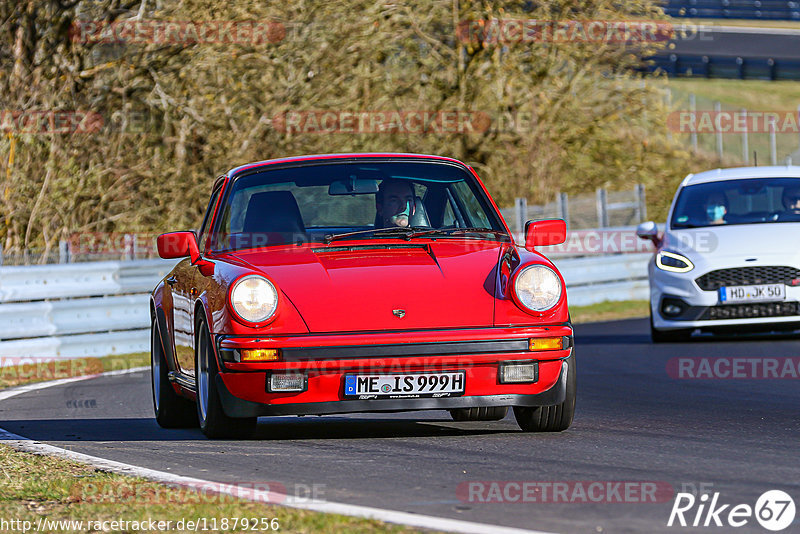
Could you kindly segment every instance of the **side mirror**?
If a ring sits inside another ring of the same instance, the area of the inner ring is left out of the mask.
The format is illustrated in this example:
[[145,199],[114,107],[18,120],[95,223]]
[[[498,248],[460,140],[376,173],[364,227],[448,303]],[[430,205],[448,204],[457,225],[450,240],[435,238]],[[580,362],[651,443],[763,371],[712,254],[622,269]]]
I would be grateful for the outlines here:
[[657,226],[655,222],[651,221],[641,222],[637,227],[636,234],[640,239],[647,240],[651,241],[656,247],[660,244],[659,234]]
[[188,231],[181,231],[162,234],[157,237],[157,247],[159,255],[162,259],[172,259],[190,257],[193,264],[199,259],[200,255],[196,236],[194,232]]
[[536,247],[562,244],[566,241],[566,221],[559,219],[552,219],[550,220],[528,221],[525,226],[525,236],[526,240],[525,245],[526,249],[532,250]]

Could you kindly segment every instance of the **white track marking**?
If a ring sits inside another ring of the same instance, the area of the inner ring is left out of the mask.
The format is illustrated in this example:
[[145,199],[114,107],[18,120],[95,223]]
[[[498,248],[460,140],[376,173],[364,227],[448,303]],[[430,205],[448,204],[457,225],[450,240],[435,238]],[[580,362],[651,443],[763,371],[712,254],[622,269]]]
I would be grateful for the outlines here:
[[[20,451],[54,456],[90,465],[100,469],[125,475],[139,477],[163,483],[228,495],[247,500],[318,512],[330,513],[376,520],[420,528],[468,534],[484,534],[488,532],[499,534],[553,534],[547,532],[507,527],[357,505],[305,499],[269,491],[266,497],[264,490],[256,487],[244,487],[183,476],[105,459],[72,451],[32,440],[0,428],[0,442]],[[0,391],[0,401],[29,392],[99,377],[128,374],[149,370],[149,366],[32,384]]]

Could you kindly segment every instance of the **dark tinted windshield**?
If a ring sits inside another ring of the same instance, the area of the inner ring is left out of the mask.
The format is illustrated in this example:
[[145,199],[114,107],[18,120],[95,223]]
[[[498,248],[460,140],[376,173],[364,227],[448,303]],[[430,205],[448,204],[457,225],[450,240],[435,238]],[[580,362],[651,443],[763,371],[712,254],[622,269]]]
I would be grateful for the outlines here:
[[721,181],[687,186],[682,189],[676,204],[671,221],[671,227],[675,229],[713,226],[778,222],[800,222],[800,178],[759,178]]
[[330,163],[269,170],[236,179],[226,196],[225,203],[216,231],[215,250],[237,249],[305,241],[321,242],[328,236],[342,233],[384,229],[389,230],[378,234],[369,232],[364,237],[391,236],[391,228],[439,229],[484,228],[506,232],[482,189],[471,174],[454,165],[425,162],[392,163],[382,162]]

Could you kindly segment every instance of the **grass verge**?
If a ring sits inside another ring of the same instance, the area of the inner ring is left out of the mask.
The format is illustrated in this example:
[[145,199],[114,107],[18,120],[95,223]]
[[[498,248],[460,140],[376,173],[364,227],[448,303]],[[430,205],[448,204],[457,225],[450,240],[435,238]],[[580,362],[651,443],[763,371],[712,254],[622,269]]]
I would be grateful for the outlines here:
[[673,90],[673,103],[677,107],[685,103],[688,105],[688,95],[693,92],[698,98],[698,109],[713,109],[713,101],[719,101],[726,107],[735,109],[746,108],[753,111],[795,111],[800,103],[800,96],[796,81],[745,80],[710,78],[671,78],[665,84]]
[[[237,499],[233,497],[177,487],[169,487],[142,479],[105,472],[83,464],[58,458],[21,452],[0,444],[0,532],[31,532],[39,524],[39,532],[86,532],[101,531],[124,532],[186,532],[203,531],[231,532],[274,531],[297,533],[327,533],[350,532],[368,533],[387,532],[406,533],[419,531],[410,528],[369,520],[333,514],[326,514]],[[170,525],[163,523],[160,527],[152,528],[159,521],[171,521]]]
[[573,323],[583,323],[647,317],[649,313],[649,301],[643,300],[631,300],[629,301],[608,301],[586,306],[570,306],[570,312]]

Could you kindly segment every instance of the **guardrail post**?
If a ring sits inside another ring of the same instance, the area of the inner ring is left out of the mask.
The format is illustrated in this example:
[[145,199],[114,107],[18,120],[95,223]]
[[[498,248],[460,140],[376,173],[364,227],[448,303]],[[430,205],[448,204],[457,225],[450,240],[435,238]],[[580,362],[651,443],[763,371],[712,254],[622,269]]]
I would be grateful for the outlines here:
[[59,240],[59,263],[61,264],[70,263],[70,259],[69,246],[68,241],[64,240]]
[[[718,128],[716,134],[716,148],[719,160],[723,160],[723,138],[721,129]],[[715,115],[718,119],[721,113],[721,104],[718,100],[714,103]]]
[[515,216],[516,220],[517,232],[520,233],[524,232],[525,224],[527,220],[527,198],[515,198]]
[[689,98],[689,103],[691,116],[693,120],[692,122],[693,126],[692,131],[690,134],[691,144],[693,152],[697,154],[698,148],[698,141],[696,129],[696,120],[697,122],[696,113],[696,97],[694,93],[690,93]]
[[123,259],[127,260],[131,260],[135,259],[135,234],[124,234],[123,238],[124,248],[123,255]]
[[771,121],[770,124],[769,138],[770,142],[770,147],[771,165],[777,165],[777,153],[776,134],[776,130],[774,121]]
[[634,191],[635,196],[637,203],[636,213],[638,218],[638,223],[645,221],[647,217],[646,205],[645,186],[642,184],[636,184]]
[[569,214],[568,197],[567,193],[560,192],[558,195],[557,200],[559,217],[567,223],[567,227],[569,228]]
[[745,124],[745,128],[742,134],[742,149],[743,161],[745,164],[749,163],[749,146],[748,133],[749,129],[748,118],[748,114],[747,109],[743,108],[742,107],[741,112],[743,119],[743,123]]
[[598,221],[598,228],[604,228],[609,226],[608,214],[607,193],[604,188],[598,188],[596,192],[596,205]]

